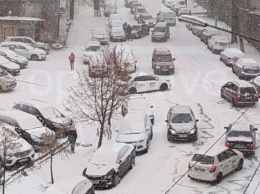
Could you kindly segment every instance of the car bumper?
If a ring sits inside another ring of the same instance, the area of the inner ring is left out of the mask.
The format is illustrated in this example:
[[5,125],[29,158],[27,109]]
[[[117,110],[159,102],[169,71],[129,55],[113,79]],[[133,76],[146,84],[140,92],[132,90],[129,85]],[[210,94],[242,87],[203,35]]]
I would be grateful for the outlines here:
[[260,73],[253,74],[249,73],[241,72],[241,76],[244,78],[248,79],[252,79],[260,75]]
[[112,186],[113,182],[112,178],[110,179],[105,179],[102,177],[95,177],[87,176],[83,171],[83,176],[84,176],[89,179],[92,183],[94,187],[94,188],[98,189],[96,188],[108,188]]
[[196,133],[191,135],[192,134],[179,134],[173,135],[169,133],[168,134],[167,136],[169,141],[192,141],[197,139],[197,135]]
[[206,173],[208,174],[195,172],[192,170],[191,169],[188,173],[188,177],[189,177],[193,179],[200,180],[204,181],[211,182],[216,180],[216,174],[212,173]]
[[27,155],[22,157],[17,157],[13,156],[12,158],[6,160],[6,164],[4,164],[8,167],[11,167],[15,165],[29,163],[34,160],[34,159],[35,154],[33,150],[32,152],[29,152],[31,153]]
[[5,91],[11,90],[16,87],[17,83],[18,82],[13,82],[15,83],[12,83],[5,85],[2,86],[2,89]]
[[132,38],[140,38],[141,37],[140,34],[131,34]]

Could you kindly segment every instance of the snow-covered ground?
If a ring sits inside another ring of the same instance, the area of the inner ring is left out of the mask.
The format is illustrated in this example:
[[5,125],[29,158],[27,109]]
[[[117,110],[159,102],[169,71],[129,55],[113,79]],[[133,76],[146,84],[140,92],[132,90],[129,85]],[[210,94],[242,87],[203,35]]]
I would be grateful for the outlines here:
[[[207,149],[225,132],[223,127],[235,121],[245,109],[241,108],[233,108],[231,104],[220,98],[220,88],[227,80],[238,80],[231,70],[219,60],[219,55],[212,54],[201,41],[186,28],[184,23],[177,22],[176,26],[171,28],[171,38],[165,43],[153,43],[150,36],[127,42],[133,49],[137,62],[138,70],[152,74],[151,61],[152,52],[155,47],[168,47],[176,59],[176,73],[171,76],[164,76],[171,80],[172,88],[168,91],[143,94],[152,106],[155,116],[154,135],[149,152],[150,153],[136,157],[136,166],[123,178],[118,186],[110,190],[96,191],[96,193],[117,194],[164,194],[188,169],[188,163],[194,152],[200,149]],[[68,58],[69,54],[72,50],[76,56],[76,70],[87,68],[83,64],[82,49],[91,37],[91,31],[95,26],[105,26],[108,18],[93,18],[93,10],[77,6],[75,19],[72,23],[68,39],[68,47],[61,51],[54,51],[49,54],[46,61],[40,62],[30,62],[29,67],[21,71],[21,75],[17,76],[18,84],[14,91],[0,94],[1,102],[1,108],[11,107],[14,101],[34,98],[43,100],[54,105],[62,110],[66,93],[65,89],[70,87],[74,82],[74,73],[70,73]],[[229,175],[217,186],[191,180],[185,175],[168,193],[174,194],[179,193],[191,194],[204,193],[243,193],[253,174],[258,165],[260,154],[259,149],[260,141],[259,132],[257,132],[257,143],[255,156],[246,160],[242,171]],[[54,180],[75,174],[80,175],[97,147],[96,126],[81,125],[78,130],[79,136],[78,141],[81,145],[91,143],[91,147],[78,146],[74,155],[69,154],[65,157],[57,156],[54,160]],[[165,121],[167,112],[171,106],[176,104],[190,105],[198,118],[199,138],[195,143],[169,143],[166,135],[167,130]],[[50,184],[49,163],[47,162],[27,171],[28,176],[23,176],[7,185],[6,194],[22,193],[43,194]],[[249,109],[239,121],[249,124],[259,124],[259,118],[260,104]],[[159,0],[138,0],[145,6],[149,13],[155,16],[159,10],[168,10]],[[135,23],[134,18],[129,9],[124,7],[124,0],[118,0],[118,12],[122,19],[130,23]],[[260,62],[260,55],[254,48],[246,43],[245,55],[253,58]],[[258,170],[246,193],[253,193],[257,186],[260,175]],[[192,2],[188,0],[188,5],[192,10],[201,9],[200,7],[194,8]],[[203,16],[203,19],[210,23],[214,24],[213,20]],[[224,145],[224,137],[216,145]],[[116,133],[115,130],[111,141],[115,141]],[[223,27],[227,27],[222,23],[218,24]],[[254,193],[260,193],[259,189]],[[106,138],[104,143],[109,142]]]

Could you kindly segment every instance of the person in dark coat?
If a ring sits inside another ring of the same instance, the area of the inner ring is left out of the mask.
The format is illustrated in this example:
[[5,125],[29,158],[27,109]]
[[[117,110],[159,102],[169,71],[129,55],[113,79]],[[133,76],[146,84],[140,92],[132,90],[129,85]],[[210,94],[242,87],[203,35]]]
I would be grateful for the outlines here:
[[126,34],[127,34],[127,28],[128,26],[126,21],[123,25],[123,28]]
[[70,144],[71,148],[71,152],[74,153],[75,153],[75,148],[77,137],[77,133],[76,128],[72,126],[70,129],[70,131],[69,129],[67,133],[68,137],[68,140]]
[[128,41],[131,40],[132,42],[132,37],[131,33],[132,29],[130,25],[128,25],[127,30],[127,37]]
[[69,58],[71,70],[74,70],[74,66],[75,56],[73,52],[71,52],[71,53],[68,58]]

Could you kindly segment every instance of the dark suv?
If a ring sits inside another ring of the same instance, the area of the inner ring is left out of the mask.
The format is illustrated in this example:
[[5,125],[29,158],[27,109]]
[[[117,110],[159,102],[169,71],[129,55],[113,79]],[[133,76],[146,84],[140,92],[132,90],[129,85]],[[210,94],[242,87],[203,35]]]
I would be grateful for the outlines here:
[[230,81],[221,87],[221,97],[231,102],[234,107],[236,107],[240,105],[252,106],[258,103],[258,95],[257,91],[255,87],[249,83],[245,81]]
[[244,155],[248,155],[251,156],[255,154],[254,147],[255,149],[256,139],[256,131],[259,130],[251,125],[250,126],[243,124],[237,124],[233,125],[231,124],[227,127],[224,128],[228,131],[226,131],[226,136],[225,140],[226,146],[227,147],[241,151]]
[[[42,124],[50,129],[55,132],[59,131],[66,132],[66,130],[70,129],[74,124],[73,120],[71,118],[67,117],[60,112],[59,110],[43,101],[33,100],[31,100],[27,102],[18,102],[14,104],[13,108],[30,114],[35,116]],[[63,133],[62,136],[64,135]]]
[[174,64],[175,58],[172,58],[172,55],[169,49],[167,48],[156,48],[153,50],[152,59],[152,67],[154,70],[154,74],[174,74],[175,72],[175,68]]

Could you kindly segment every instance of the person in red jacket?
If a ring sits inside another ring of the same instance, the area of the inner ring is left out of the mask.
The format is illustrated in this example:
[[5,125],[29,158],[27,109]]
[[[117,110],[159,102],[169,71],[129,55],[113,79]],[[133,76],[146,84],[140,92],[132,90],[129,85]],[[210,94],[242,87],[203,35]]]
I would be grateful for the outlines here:
[[75,56],[73,52],[71,52],[70,56],[67,58],[69,58],[71,70],[74,70],[74,66]]

